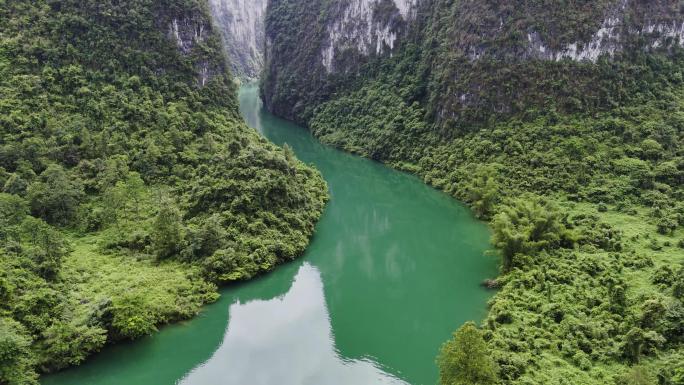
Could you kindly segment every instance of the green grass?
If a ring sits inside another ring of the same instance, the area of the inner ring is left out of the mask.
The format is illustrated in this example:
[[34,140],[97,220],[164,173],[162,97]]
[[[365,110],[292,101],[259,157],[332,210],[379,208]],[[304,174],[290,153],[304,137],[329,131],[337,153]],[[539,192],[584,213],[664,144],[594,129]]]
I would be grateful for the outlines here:
[[198,313],[202,305],[218,299],[217,286],[208,283],[200,276],[199,268],[173,261],[157,263],[149,257],[143,255],[105,254],[98,250],[99,239],[95,234],[82,237],[69,239],[74,251],[64,260],[62,274],[65,292],[69,293],[71,307],[75,313],[80,313],[94,304],[111,301],[115,304],[126,298],[139,298],[141,302],[142,312],[151,316],[156,325],[190,317]]

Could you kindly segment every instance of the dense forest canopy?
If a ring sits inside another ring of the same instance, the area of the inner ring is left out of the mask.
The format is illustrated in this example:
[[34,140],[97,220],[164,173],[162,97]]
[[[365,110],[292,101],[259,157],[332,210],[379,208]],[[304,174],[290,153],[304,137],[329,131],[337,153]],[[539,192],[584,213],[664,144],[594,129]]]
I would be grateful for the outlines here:
[[[438,361],[443,384],[684,384],[684,114],[683,51],[677,30],[684,19],[679,1],[489,1],[419,0],[410,23],[389,25],[402,39],[389,54],[364,54],[350,47],[336,51],[335,71],[330,72],[320,54],[327,44],[326,29],[344,16],[327,1],[272,0],[266,14],[267,47],[262,92],[267,106],[276,113],[307,125],[321,141],[415,173],[427,182],[470,204],[477,215],[492,224],[492,242],[502,259],[501,276],[489,285],[500,287],[479,330],[468,323],[443,348]],[[386,1],[366,1],[376,5],[373,16],[376,23],[399,15],[399,9]]]
[[238,111],[236,90],[218,39],[212,28],[204,2],[196,0],[73,1],[0,1],[0,268],[0,384],[36,384],[37,372],[49,372],[79,363],[109,342],[151,334],[159,324],[195,315],[202,304],[217,299],[216,284],[250,278],[302,253],[327,197],[327,188],[319,173],[298,161],[293,154],[273,146],[242,122]]

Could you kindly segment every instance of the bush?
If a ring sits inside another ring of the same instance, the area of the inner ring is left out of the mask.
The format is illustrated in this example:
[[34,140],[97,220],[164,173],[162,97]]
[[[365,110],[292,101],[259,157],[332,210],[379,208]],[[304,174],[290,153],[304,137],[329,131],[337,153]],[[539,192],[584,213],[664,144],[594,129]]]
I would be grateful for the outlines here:
[[538,252],[542,250],[558,248],[564,246],[572,246],[574,240],[568,229],[563,225],[559,211],[552,205],[532,196],[513,200],[503,206],[499,214],[495,215],[492,221],[492,227],[493,231],[492,242],[497,249],[501,250],[503,261],[503,271],[509,271],[515,266],[514,257],[519,254],[529,254]]
[[111,310],[113,315],[112,326],[115,336],[122,339],[136,339],[151,334],[157,330],[155,323],[157,317],[147,303],[146,299],[138,294],[128,294],[114,300]]
[[57,321],[42,333],[42,338],[39,343],[41,348],[42,356],[40,360],[40,365],[43,371],[51,372],[71,366],[80,364],[91,354],[100,350],[104,345],[107,339],[107,331],[97,326],[79,325],[73,323],[61,321]]
[[657,385],[657,379],[647,367],[643,366],[635,366],[631,368],[629,372],[623,375],[616,380],[616,385]]
[[72,223],[76,216],[78,207],[84,196],[83,184],[77,179],[67,173],[61,166],[53,164],[48,167],[40,176],[39,181],[30,185],[28,191],[28,197],[33,215],[43,218],[46,222],[56,225],[66,225]]
[[7,318],[0,318],[0,383],[10,385],[38,385],[37,376],[33,370],[35,363],[30,347],[32,342],[25,330],[18,322]]

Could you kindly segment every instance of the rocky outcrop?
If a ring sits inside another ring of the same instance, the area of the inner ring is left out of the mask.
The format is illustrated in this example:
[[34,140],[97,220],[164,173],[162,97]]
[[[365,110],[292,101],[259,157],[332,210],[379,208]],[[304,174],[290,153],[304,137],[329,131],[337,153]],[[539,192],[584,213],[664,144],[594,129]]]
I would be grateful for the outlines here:
[[[276,114],[306,124],[319,104],[359,84],[356,79],[376,76],[380,63],[389,63],[386,58],[405,53],[404,46],[411,50],[411,58],[405,58],[404,65],[421,69],[422,88],[414,92],[433,120],[449,130],[488,120],[492,116],[507,116],[532,108],[572,112],[609,107],[629,96],[619,82],[607,78],[613,76],[626,82],[639,71],[633,67],[636,54],[668,55],[684,46],[684,8],[675,0],[584,0],[569,2],[560,0],[511,2],[498,0],[466,1],[436,0],[349,0],[334,2],[319,0],[270,0],[266,28],[266,55],[262,94],[267,107]],[[632,72],[617,76],[613,67]]]
[[198,9],[193,12],[176,14],[170,13],[161,13],[166,16],[157,20],[160,29],[164,30],[168,39],[173,42],[184,59],[190,61],[196,72],[197,84],[203,88],[215,76],[222,76],[227,71],[225,57],[218,55],[207,55],[204,48],[220,46],[216,32],[213,28],[208,14]]
[[347,50],[353,50],[365,56],[373,54],[378,55],[393,50],[405,24],[414,19],[418,0],[353,0],[339,6],[335,13],[339,16],[330,19],[326,26],[326,37],[321,54],[321,61],[329,73],[335,71],[335,59],[343,52]]
[[234,74],[244,78],[257,78],[260,74],[263,64],[263,56],[265,33],[265,17],[267,0],[208,0],[211,9],[214,22],[220,31]]
[[[623,51],[627,48],[628,42],[636,37],[643,38],[642,44],[644,49],[655,49],[677,45],[682,46],[684,42],[684,20],[675,19],[665,20],[661,18],[665,15],[653,10],[643,9],[629,9],[637,5],[627,0],[621,0],[609,9],[599,27],[588,40],[572,42],[559,49],[551,49],[545,45],[540,36],[535,30],[528,33],[528,53],[532,58],[557,61],[567,59],[578,61],[586,61],[596,62],[603,54],[612,57],[615,53]],[[631,24],[630,19],[635,13],[642,16],[642,23]],[[672,16],[671,12],[666,16]]]
[[269,0],[266,19],[265,63],[262,80],[262,98],[268,109],[281,116],[304,124],[318,103],[328,98],[332,92],[359,75],[367,63],[394,55],[418,19],[420,4],[429,0],[354,0],[334,1],[312,0]]
[[176,41],[177,46],[182,53],[186,55],[190,54],[193,48],[199,43],[203,42],[206,38],[205,29],[208,26],[201,20],[195,20],[188,17],[182,18],[174,18],[170,21],[168,31],[168,37]]

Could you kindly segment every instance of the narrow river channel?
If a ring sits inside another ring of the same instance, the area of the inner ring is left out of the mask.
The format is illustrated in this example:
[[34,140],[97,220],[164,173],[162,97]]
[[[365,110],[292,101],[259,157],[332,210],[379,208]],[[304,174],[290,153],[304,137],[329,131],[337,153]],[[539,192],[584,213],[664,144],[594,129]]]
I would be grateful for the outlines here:
[[289,144],[302,161],[315,165],[322,173],[330,188],[331,199],[317,227],[316,234],[304,257],[255,280],[223,289],[221,299],[190,321],[162,328],[159,333],[139,341],[109,347],[77,368],[43,378],[42,385],[357,385],[392,384],[434,385],[438,379],[435,358],[441,344],[466,320],[482,320],[486,313],[486,302],[491,294],[478,286],[482,279],[496,275],[496,259],[486,255],[489,235],[487,227],[473,218],[468,209],[446,195],[425,185],[418,179],[377,163],[321,145],[304,129],[275,117],[262,109],[256,85],[245,85],[240,90],[241,110],[248,123],[278,145]]

